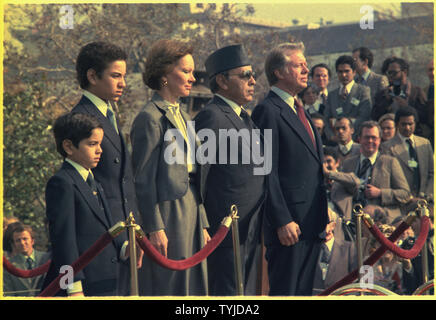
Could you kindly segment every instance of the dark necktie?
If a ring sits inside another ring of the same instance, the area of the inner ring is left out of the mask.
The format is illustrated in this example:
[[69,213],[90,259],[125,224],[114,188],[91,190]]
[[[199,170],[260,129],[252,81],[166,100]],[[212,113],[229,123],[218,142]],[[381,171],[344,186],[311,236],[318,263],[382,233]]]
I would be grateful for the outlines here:
[[248,129],[252,130],[254,127],[251,119],[249,115],[245,110],[241,108],[241,111],[240,116],[242,119],[244,123],[247,127]]
[[33,262],[32,258],[28,257],[27,256],[26,263],[27,270],[29,270],[33,269]]
[[413,172],[413,190],[411,191],[415,191],[417,193],[419,193],[420,182],[420,178],[418,165],[418,161],[416,151],[414,147],[413,146],[411,139],[406,139],[406,143],[408,144],[409,148],[409,156],[411,161],[415,161],[416,162],[416,166],[412,168]]
[[328,247],[324,242],[321,247],[321,257],[320,262],[323,262],[328,264],[330,262],[330,258],[331,254],[329,249],[328,248]]
[[298,100],[294,99],[296,110],[297,110],[297,114],[300,120],[304,126],[308,134],[311,139],[314,146],[315,150],[317,149],[316,146],[314,135],[309,123],[305,114],[304,109]]
[[348,95],[348,92],[346,88],[347,87],[343,87],[341,93],[341,95],[340,95],[343,100],[346,100]]
[[358,177],[361,179],[364,179],[367,171],[370,168],[371,164],[369,159],[367,158],[365,158],[362,162],[358,173]]
[[107,117],[110,121],[112,125],[118,134],[118,129],[116,120],[114,112],[111,105],[108,103],[107,113]]
[[88,184],[92,191],[93,196],[95,196],[99,204],[101,208],[102,206],[102,205],[101,201],[99,197],[98,188],[97,190],[97,185],[91,173],[89,173],[86,182]]
[[327,98],[324,92],[323,94],[322,92],[321,96],[322,100],[322,104],[326,105]]

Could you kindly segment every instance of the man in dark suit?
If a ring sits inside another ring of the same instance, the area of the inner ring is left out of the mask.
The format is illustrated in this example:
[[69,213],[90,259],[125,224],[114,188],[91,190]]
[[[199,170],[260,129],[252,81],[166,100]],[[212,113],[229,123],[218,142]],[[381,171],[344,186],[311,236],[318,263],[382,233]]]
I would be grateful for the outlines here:
[[[256,169],[261,169],[256,160],[244,161],[244,154],[251,155],[254,150],[263,151],[260,133],[254,131],[255,127],[249,116],[242,106],[253,100],[255,80],[251,65],[246,56],[241,45],[235,45],[221,48],[210,55],[206,61],[206,70],[209,76],[211,90],[214,94],[213,98],[195,118],[195,126],[199,136],[203,128],[212,130],[217,140],[216,151],[213,155],[214,159],[202,166],[201,190],[210,227],[209,231],[211,235],[215,233],[224,217],[230,213],[230,207],[235,203],[238,208],[242,266],[244,278],[245,294],[254,295],[253,281],[248,281],[251,276],[256,276],[255,269],[255,250],[260,242],[261,210],[265,195],[265,173],[259,174]],[[230,233],[222,243],[208,258],[209,295],[236,295],[232,242]]]
[[[20,269],[29,270],[37,268],[47,262],[50,258],[50,253],[38,251],[39,250],[34,249],[34,242],[33,231],[31,227],[20,223],[16,223],[11,231],[12,237],[10,245],[13,247],[13,250],[16,254],[8,259],[16,267]],[[14,276],[7,271],[3,269],[3,290],[5,296],[36,296],[40,291],[44,279],[44,275],[37,276],[32,278],[23,278]]]
[[[71,265],[105,233],[115,224],[103,190],[91,171],[98,163],[102,154],[101,144],[104,134],[101,125],[96,118],[85,114],[69,113],[58,118],[54,126],[54,133],[58,152],[64,157],[64,162],[60,170],[48,180],[46,191],[46,212],[49,224],[50,241],[52,246],[52,263],[45,279],[43,288],[47,287],[59,274],[62,266]],[[71,286],[60,291],[58,295],[81,296],[112,296],[119,295],[122,288],[122,261],[126,258],[123,251],[127,253],[127,241],[119,235],[110,243],[81,271],[75,274]]]
[[[76,64],[77,75],[80,86],[84,91],[82,98],[72,111],[74,113],[84,113],[93,115],[99,120],[103,127],[104,133],[102,144],[103,151],[98,166],[93,170],[96,180],[100,182],[106,194],[112,216],[113,223],[126,220],[130,212],[134,214],[136,221],[141,222],[137,209],[130,156],[112,105],[116,103],[121,96],[126,85],[125,80],[127,54],[120,48],[112,44],[103,42],[93,42],[83,47],[78,56]],[[127,234],[123,233],[119,236],[127,239]],[[129,283],[128,278],[122,283]],[[124,293],[128,294],[127,286]]]
[[333,189],[340,188],[340,190],[332,190],[332,196],[335,194],[338,198],[334,200],[337,205],[341,207],[346,219],[350,219],[352,214],[353,203],[361,203],[364,207],[367,205],[374,205],[379,206],[385,209],[388,215],[388,222],[401,215],[400,207],[410,200],[410,190],[403,172],[397,159],[388,155],[380,154],[379,150],[380,142],[381,130],[377,122],[373,121],[367,121],[362,124],[360,134],[361,153],[345,160],[342,166],[342,172],[329,172],[325,170],[325,173],[328,178],[336,181],[333,185]]
[[370,89],[371,99],[372,105],[374,105],[375,97],[376,93],[386,88],[389,84],[388,80],[386,76],[375,73],[371,69],[373,65],[374,57],[372,52],[368,48],[364,47],[360,47],[352,50],[352,56],[356,63],[357,76],[355,77],[355,81],[360,84],[368,86]]
[[370,119],[371,109],[372,103],[371,105],[370,89],[366,86],[354,82],[354,78],[356,73],[356,64],[354,60],[351,56],[340,56],[335,63],[337,75],[340,83],[340,87],[330,92],[327,102],[327,106],[324,114],[330,125],[326,127],[326,132],[328,136],[334,136],[334,120],[342,116],[349,117],[353,122],[355,133],[353,136],[356,140],[360,124],[365,121]]
[[265,63],[265,70],[271,89],[267,96],[255,109],[252,115],[254,122],[263,130],[272,131],[272,171],[268,178],[268,194],[265,212],[265,233],[266,255],[270,288],[270,295],[312,295],[314,274],[321,243],[320,235],[327,225],[327,201],[322,168],[323,164],[322,141],[309,116],[296,98],[298,93],[307,86],[309,70],[303,53],[304,44],[285,43],[270,51]]
[[434,172],[434,164],[433,151],[429,140],[414,134],[416,123],[417,114],[415,109],[411,107],[406,107],[398,110],[395,115],[395,124],[398,129],[397,133],[394,137],[383,144],[385,153],[397,158],[402,168],[411,191],[412,195],[417,197],[425,195],[433,198]]

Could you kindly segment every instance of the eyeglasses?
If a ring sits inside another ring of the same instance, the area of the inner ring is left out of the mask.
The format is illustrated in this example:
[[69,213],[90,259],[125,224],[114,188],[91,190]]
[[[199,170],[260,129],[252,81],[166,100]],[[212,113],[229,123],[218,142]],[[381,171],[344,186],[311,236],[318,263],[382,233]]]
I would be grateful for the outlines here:
[[402,71],[400,70],[389,70],[391,71],[387,71],[386,74],[386,75],[390,76],[394,76],[398,74],[398,73]]
[[255,80],[257,76],[255,72],[250,70],[246,70],[239,74],[228,74],[228,76],[238,76],[239,78],[247,80],[247,81],[251,79],[252,76]]

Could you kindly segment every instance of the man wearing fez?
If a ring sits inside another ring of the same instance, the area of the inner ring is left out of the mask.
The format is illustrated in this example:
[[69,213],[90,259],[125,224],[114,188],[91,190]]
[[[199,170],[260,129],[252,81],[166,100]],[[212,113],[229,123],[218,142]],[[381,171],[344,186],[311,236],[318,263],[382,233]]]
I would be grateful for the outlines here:
[[[265,195],[264,174],[256,175],[254,170],[259,168],[251,158],[249,162],[243,160],[242,153],[252,154],[253,147],[262,150],[263,142],[259,133],[254,131],[255,126],[243,106],[252,101],[254,93],[255,75],[241,45],[232,45],[217,50],[208,57],[205,64],[210,83],[211,90],[215,95],[195,119],[195,126],[198,133],[203,129],[210,129],[215,133],[216,141],[216,161],[210,161],[202,167],[201,191],[210,226],[210,235],[214,234],[225,216],[229,215],[231,206],[235,204],[238,209],[239,222],[240,252],[242,264],[243,282],[246,295],[255,295],[256,263],[256,251],[259,247],[261,210]],[[230,232],[222,243],[208,258],[209,295],[236,295],[236,289],[232,240]]]
[[268,194],[265,212],[265,240],[270,290],[269,295],[312,295],[314,275],[322,241],[319,235],[324,231],[328,221],[326,191],[324,187],[322,141],[309,116],[297,99],[297,94],[307,86],[309,70],[303,52],[305,46],[301,43],[284,43],[273,49],[266,58],[265,71],[271,89],[267,96],[254,110],[252,117],[254,122],[263,130],[272,129],[272,170],[268,178]]

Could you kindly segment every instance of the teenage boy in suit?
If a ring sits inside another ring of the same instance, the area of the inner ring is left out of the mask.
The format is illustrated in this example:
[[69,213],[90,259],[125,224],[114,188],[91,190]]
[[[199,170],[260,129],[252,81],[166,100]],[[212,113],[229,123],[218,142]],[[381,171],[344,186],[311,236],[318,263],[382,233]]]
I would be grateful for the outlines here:
[[[102,126],[95,117],[89,115],[68,113],[58,118],[54,126],[54,134],[56,142],[57,150],[64,158],[64,162],[60,170],[48,181],[46,189],[46,212],[49,224],[50,239],[52,246],[52,263],[48,272],[43,288],[52,282],[59,274],[60,267],[64,265],[70,265],[75,261],[106,232],[116,223],[112,218],[109,206],[102,188],[99,183],[95,181],[91,170],[97,166],[101,157],[102,151],[101,145],[104,133]],[[118,236],[81,271],[74,276],[73,288],[60,291],[60,295],[79,296],[109,296],[118,295],[122,270],[120,266],[126,258],[124,254],[127,244],[122,236]]]
[[[80,86],[83,91],[83,95],[77,105],[73,108],[72,112],[89,114],[95,116],[101,124],[104,131],[104,135],[101,145],[103,151],[99,163],[93,170],[96,180],[100,182],[105,191],[113,222],[125,221],[132,211],[137,223],[141,226],[141,218],[138,213],[132,169],[131,158],[116,115],[117,111],[117,103],[122,95],[126,85],[125,79],[127,66],[127,55],[123,49],[111,43],[105,42],[92,42],[81,48],[77,58],[76,66],[77,78]],[[121,282],[129,284],[129,268],[122,273],[128,276]],[[129,289],[127,285],[122,292],[125,296],[129,294]],[[127,240],[127,235],[124,233],[119,235]]]

